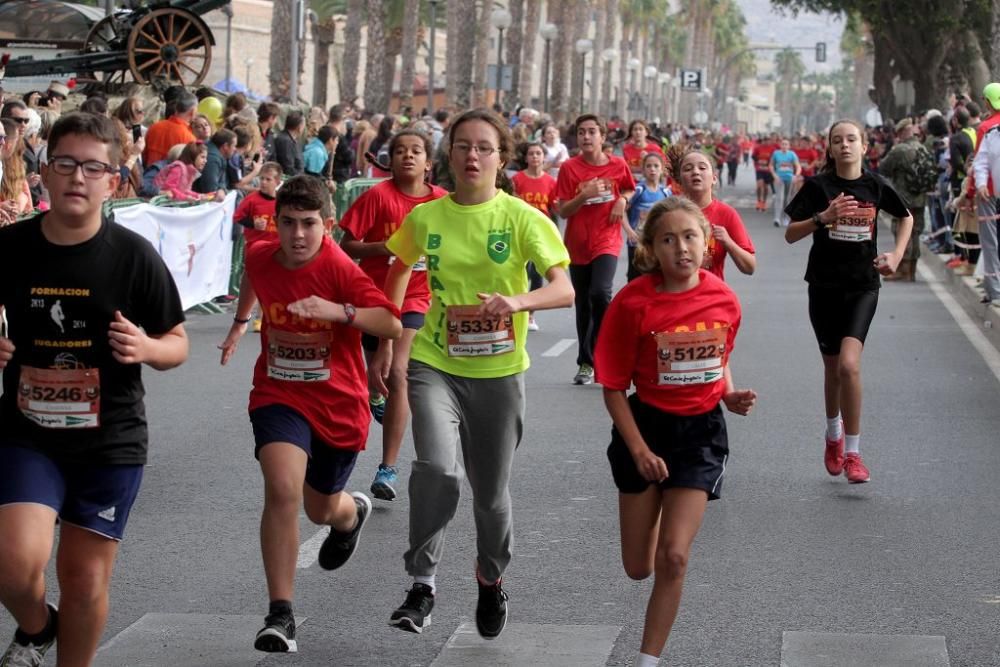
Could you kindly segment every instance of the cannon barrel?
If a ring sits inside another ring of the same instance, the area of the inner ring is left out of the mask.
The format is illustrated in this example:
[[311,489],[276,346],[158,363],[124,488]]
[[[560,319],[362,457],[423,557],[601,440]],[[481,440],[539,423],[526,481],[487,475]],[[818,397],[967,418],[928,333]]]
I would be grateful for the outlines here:
[[7,65],[4,71],[4,76],[12,78],[31,76],[43,76],[65,74],[73,74],[81,71],[96,70],[104,71],[125,69],[129,66],[127,54],[123,52],[100,53],[77,55],[69,55],[61,57],[41,60],[30,58],[22,58],[11,60]]

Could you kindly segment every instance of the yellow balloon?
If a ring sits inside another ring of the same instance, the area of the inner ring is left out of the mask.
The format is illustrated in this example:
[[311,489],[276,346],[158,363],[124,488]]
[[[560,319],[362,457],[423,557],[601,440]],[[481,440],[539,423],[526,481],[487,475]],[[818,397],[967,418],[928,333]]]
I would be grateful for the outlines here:
[[198,112],[206,116],[213,125],[213,130],[218,129],[222,121],[223,106],[221,101],[214,97],[207,97],[200,102],[198,106]]

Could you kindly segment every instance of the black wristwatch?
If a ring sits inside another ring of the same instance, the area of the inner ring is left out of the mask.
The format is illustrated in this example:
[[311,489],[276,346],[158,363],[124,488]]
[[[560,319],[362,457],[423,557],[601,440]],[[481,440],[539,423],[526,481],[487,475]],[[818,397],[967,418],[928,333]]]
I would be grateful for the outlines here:
[[821,214],[817,213],[812,216],[812,220],[813,224],[818,228],[816,229],[821,229],[826,226],[821,219],[820,215]]

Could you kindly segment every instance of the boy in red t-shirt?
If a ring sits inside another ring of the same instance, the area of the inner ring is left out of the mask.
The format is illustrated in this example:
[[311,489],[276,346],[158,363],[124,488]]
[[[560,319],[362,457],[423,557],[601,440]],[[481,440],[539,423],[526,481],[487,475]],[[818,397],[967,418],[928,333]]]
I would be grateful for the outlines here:
[[[415,206],[448,195],[444,189],[425,183],[431,167],[432,142],[425,133],[405,128],[393,136],[388,143],[391,177],[363,193],[345,213],[339,227],[345,232],[340,245],[348,255],[360,260],[360,267],[379,289],[383,289],[389,269],[395,258],[386,248],[385,243]],[[398,475],[396,464],[410,415],[407,374],[410,349],[417,332],[423,325],[431,300],[426,267],[419,264],[412,272],[402,307],[403,334],[393,344],[392,362],[388,363],[384,355],[379,355],[379,338],[363,334],[361,342],[368,363],[369,405],[375,420],[382,424],[382,457],[370,489],[375,498],[388,501],[395,500]]]
[[583,114],[576,119],[577,144],[581,153],[562,164],[555,193],[559,204],[559,215],[567,219],[565,242],[571,259],[570,275],[575,291],[576,324],[579,348],[577,359],[578,371],[574,378],[574,384],[592,384],[594,376],[593,350],[604,314],[611,300],[612,284],[623,240],[623,230],[629,228],[625,209],[635,189],[635,183],[630,169],[623,159],[603,153],[602,148],[607,132],[602,120],[594,114]]
[[[556,179],[544,171],[545,151],[540,142],[530,142],[525,146],[524,153],[526,168],[514,174],[512,180],[516,195],[540,211],[551,219],[552,215],[551,206],[555,204]],[[527,263],[530,290],[535,290],[543,286],[543,280],[532,262]],[[533,312],[529,312],[528,331],[538,331],[539,327]]]
[[333,222],[326,185],[313,176],[297,176],[287,181],[276,196],[277,238],[250,244],[234,322],[222,346],[222,365],[231,359],[259,297],[264,317],[260,354],[255,365],[249,412],[265,488],[261,528],[261,546],[270,602],[264,628],[257,633],[254,646],[264,652],[293,652],[297,650],[292,602],[299,542],[299,506],[315,524],[331,526],[318,555],[319,566],[329,570],[339,568],[353,555],[372,504],[364,494],[344,492],[359,451],[365,448],[369,423],[364,365],[360,349],[361,332],[393,339],[402,333],[397,309],[328,236]]
[[[263,239],[274,239],[277,232],[275,213],[275,198],[276,192],[281,183],[283,173],[281,165],[275,162],[267,162],[262,165],[260,171],[260,185],[259,190],[251,192],[239,204],[234,214],[233,222],[244,227],[244,254],[248,245]],[[257,333],[261,331],[262,321],[260,317],[254,317],[252,327],[253,332]]]
[[275,215],[275,196],[282,177],[282,169],[279,163],[273,162],[267,162],[262,165],[260,171],[260,185],[259,189],[250,193],[241,201],[234,214],[234,223],[239,224],[245,228],[244,236],[247,244],[263,239],[274,238],[268,234],[277,234]]

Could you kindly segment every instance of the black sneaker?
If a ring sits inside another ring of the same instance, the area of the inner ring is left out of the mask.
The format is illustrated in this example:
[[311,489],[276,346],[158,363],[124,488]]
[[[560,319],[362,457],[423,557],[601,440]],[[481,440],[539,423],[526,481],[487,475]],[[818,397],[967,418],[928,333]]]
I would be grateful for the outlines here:
[[494,584],[488,586],[479,582],[477,577],[477,582],[479,586],[479,596],[476,611],[476,626],[479,633],[484,639],[493,639],[500,635],[506,625],[508,613],[508,596],[501,586],[500,579]]
[[295,621],[291,612],[281,612],[265,616],[265,627],[258,632],[254,644],[254,648],[260,651],[272,653],[297,653],[297,644],[295,638]]
[[430,586],[420,583],[414,583],[413,587],[407,592],[407,596],[404,602],[390,617],[389,625],[413,633],[422,633],[423,629],[431,625],[431,614],[434,604],[434,595]]
[[333,570],[341,567],[349,560],[355,551],[364,525],[371,511],[372,505],[370,499],[360,492],[351,493],[357,508],[357,524],[349,533],[342,533],[331,527],[329,535],[322,544],[318,556],[318,563],[323,569]]
[[50,638],[37,644],[31,642],[21,643],[18,638],[22,631],[16,631],[14,639],[0,658],[0,667],[41,667],[44,661],[45,654],[56,642],[58,622],[58,611],[52,604],[47,604],[52,621],[51,626],[52,633]]

